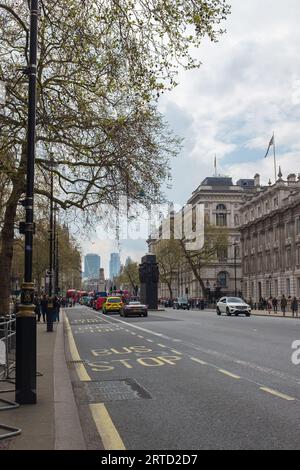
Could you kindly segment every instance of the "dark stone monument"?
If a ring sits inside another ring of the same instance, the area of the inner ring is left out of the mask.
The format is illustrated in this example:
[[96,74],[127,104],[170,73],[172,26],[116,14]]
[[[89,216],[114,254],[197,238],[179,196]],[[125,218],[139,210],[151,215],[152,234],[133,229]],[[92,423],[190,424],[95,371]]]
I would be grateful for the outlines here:
[[158,292],[159,270],[158,265],[156,262],[156,255],[145,255],[142,259],[139,269],[140,287],[140,299],[142,303],[148,305],[149,310],[158,310]]

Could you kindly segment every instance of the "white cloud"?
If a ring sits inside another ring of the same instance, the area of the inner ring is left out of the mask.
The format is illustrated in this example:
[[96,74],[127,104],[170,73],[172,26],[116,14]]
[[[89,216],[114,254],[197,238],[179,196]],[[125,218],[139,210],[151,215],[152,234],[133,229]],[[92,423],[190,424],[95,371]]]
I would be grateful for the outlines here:
[[[282,168],[284,175],[300,172],[300,138],[299,134],[300,114],[300,61],[299,50],[300,31],[299,27],[300,7],[300,0],[288,0],[284,2],[277,0],[232,0],[232,14],[225,26],[228,32],[216,45],[204,40],[202,47],[196,53],[203,63],[200,70],[180,73],[179,86],[160,100],[160,108],[176,133],[185,138],[184,148],[180,156],[172,162],[173,189],[166,192],[169,199],[182,204],[188,199],[191,193],[205,177],[213,174],[214,157],[217,153],[220,170],[236,179],[252,177],[258,170],[261,174],[263,183],[267,183],[270,177],[274,181],[274,167],[272,154],[267,159],[263,158],[274,130],[275,133],[278,163]],[[144,245],[125,245],[124,257],[129,256],[135,259],[142,257]],[[96,243],[98,252],[105,258],[107,253],[116,249],[100,241]]]
[[[273,131],[275,131],[279,161],[286,176],[289,171],[300,172],[300,139],[298,133],[300,113],[300,61],[298,50],[300,35],[298,20],[300,13],[299,1],[289,0],[283,4],[278,0],[242,0],[232,0],[232,16],[227,23],[228,35],[221,37],[219,44],[204,43],[198,54],[203,63],[202,69],[191,72],[182,72],[180,76],[180,86],[161,101],[161,108],[168,114],[168,107],[176,105],[192,123],[183,133],[187,143],[179,162],[174,165],[174,186],[177,196],[180,189],[186,198],[203,177],[212,174],[214,154],[217,154],[224,172],[237,178],[244,177],[252,177],[257,170],[257,160],[261,154],[262,159],[259,165],[264,178],[275,177],[271,159],[262,160]],[[249,156],[244,149],[252,150],[258,154]],[[231,163],[232,152],[236,163]],[[180,122],[180,113],[176,117]],[[182,174],[186,178],[183,184]]]

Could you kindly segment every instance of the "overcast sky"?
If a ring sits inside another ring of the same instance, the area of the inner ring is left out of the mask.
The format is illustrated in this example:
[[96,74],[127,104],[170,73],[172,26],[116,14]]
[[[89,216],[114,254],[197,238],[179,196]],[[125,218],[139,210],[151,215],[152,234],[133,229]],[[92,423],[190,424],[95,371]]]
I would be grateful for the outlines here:
[[[214,155],[217,154],[218,173],[232,176],[234,180],[253,177],[256,172],[261,174],[263,183],[268,183],[270,177],[274,182],[274,166],[272,156],[263,159],[274,130],[278,162],[281,166],[284,178],[290,173],[300,173],[300,138],[299,133],[300,111],[300,0],[231,0],[232,13],[226,24],[227,32],[216,45],[205,41],[197,53],[203,64],[199,70],[179,73],[180,86],[162,98],[159,104],[160,110],[176,133],[185,139],[181,154],[172,163],[172,188],[167,190],[167,198],[182,205],[204,178],[214,174]],[[83,253],[95,252],[100,254],[107,275],[109,253],[118,248],[113,242],[102,241],[93,236],[93,242],[83,242]],[[121,257],[123,261],[129,256],[137,260],[148,250],[144,241],[122,242]]]

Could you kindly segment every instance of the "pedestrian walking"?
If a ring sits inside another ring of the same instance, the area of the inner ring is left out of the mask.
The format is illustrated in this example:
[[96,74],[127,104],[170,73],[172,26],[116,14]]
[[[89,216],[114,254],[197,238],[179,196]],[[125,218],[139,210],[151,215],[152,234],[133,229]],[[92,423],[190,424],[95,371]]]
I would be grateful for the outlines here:
[[60,322],[58,321],[60,321],[59,315],[60,311],[60,302],[57,296],[55,296],[53,301],[54,317],[54,321]]
[[40,322],[41,314],[40,306],[40,302],[37,293],[34,298],[34,304],[35,308],[34,309],[37,320],[37,322]]
[[272,301],[274,314],[277,314],[278,308],[278,301],[276,297],[274,297]]
[[268,300],[267,304],[267,308],[270,316],[273,306],[273,300],[271,296]]
[[283,293],[281,300],[281,311],[282,311],[284,318],[286,315],[287,300],[286,298],[284,294]]
[[44,294],[42,299],[40,303],[41,312],[42,314],[44,324],[46,322],[46,318],[48,307],[48,299],[46,295]]
[[295,315],[298,319],[298,302],[296,297],[295,296],[292,300],[291,304],[291,308],[293,317],[295,317]]

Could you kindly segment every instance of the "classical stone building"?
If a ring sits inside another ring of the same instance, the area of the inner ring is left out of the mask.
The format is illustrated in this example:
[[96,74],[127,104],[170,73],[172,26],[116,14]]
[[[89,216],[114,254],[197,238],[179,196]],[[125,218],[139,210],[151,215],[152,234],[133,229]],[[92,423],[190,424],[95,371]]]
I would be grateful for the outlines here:
[[[202,292],[202,288],[192,272],[189,268],[178,266],[178,268],[173,285],[173,290],[174,296],[179,296],[188,294],[189,298],[199,298],[208,296],[212,297],[221,295],[232,294],[241,292],[241,281],[242,277],[241,264],[240,237],[240,209],[245,200],[258,189],[259,179],[247,179],[239,180],[235,185],[230,177],[207,177],[193,193],[191,197],[186,203],[193,207],[200,203],[204,205],[206,221],[211,225],[227,229],[228,235],[228,247],[220,249],[216,259],[203,268],[201,275],[206,287],[206,292]],[[169,298],[169,291],[166,285],[161,283],[159,287],[159,298]],[[159,241],[150,237],[148,242],[149,248],[149,252],[153,254],[155,245]]]
[[278,182],[268,187],[260,188],[240,207],[242,253],[243,263],[243,293],[245,298],[251,299],[255,302],[259,302],[260,298],[279,297],[283,294],[287,296],[295,296],[300,297],[300,178],[293,174],[288,177],[287,181],[283,181],[280,170]]

